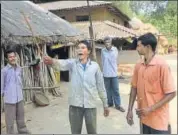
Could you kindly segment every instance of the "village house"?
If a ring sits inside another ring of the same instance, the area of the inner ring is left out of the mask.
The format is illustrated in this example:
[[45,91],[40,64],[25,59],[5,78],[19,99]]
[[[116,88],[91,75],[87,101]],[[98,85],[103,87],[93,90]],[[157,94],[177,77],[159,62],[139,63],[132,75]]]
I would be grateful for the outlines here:
[[[96,47],[96,51],[97,61],[101,67],[101,49],[104,48],[103,41],[103,39],[107,36],[109,36],[113,38],[113,44],[117,47],[119,51],[126,50],[133,50],[136,48],[132,48],[131,42],[131,38],[136,36],[136,34],[133,30],[120,25],[109,21],[93,21],[94,37]],[[82,34],[81,36],[87,39],[89,39],[90,36],[88,28],[90,24],[87,20],[86,22],[75,22],[71,24],[74,26],[82,32]],[[123,55],[120,51],[119,56],[119,57]],[[122,62],[123,60],[121,59],[118,61]]]
[[[131,29],[129,23],[131,19],[125,14],[113,5],[113,3],[108,1],[89,1],[89,3],[90,7],[88,9],[87,2],[88,1],[54,1],[56,2],[52,2],[42,3],[38,5],[41,6],[41,7],[50,11],[64,19],[70,22],[74,26],[81,31],[82,35],[85,39],[90,39],[90,34],[89,29],[90,25],[89,20],[89,9],[91,12],[91,18],[93,26],[93,34],[95,43],[96,51],[96,57],[97,61],[101,67],[101,50],[104,46],[103,41],[104,37],[109,36],[113,38],[113,45],[117,47],[120,52],[119,53],[119,57],[118,61],[123,64],[132,63],[136,62],[136,60],[140,58],[139,57],[136,51],[132,51],[136,49],[132,47],[132,38],[136,37],[137,33]],[[130,56],[131,53],[133,56],[132,58],[128,58],[125,56]],[[121,69],[120,71],[126,71]],[[119,66],[118,64],[118,68],[119,70]]]
[[[89,16],[88,12],[87,1],[54,1],[56,2],[52,2],[42,3],[38,5],[49,11],[70,22],[76,22],[85,21],[89,21]],[[105,1],[89,1],[90,8],[92,21],[103,21],[107,20],[121,25],[127,27],[129,27],[129,23],[130,19],[127,15],[122,12],[111,3],[113,2]]]

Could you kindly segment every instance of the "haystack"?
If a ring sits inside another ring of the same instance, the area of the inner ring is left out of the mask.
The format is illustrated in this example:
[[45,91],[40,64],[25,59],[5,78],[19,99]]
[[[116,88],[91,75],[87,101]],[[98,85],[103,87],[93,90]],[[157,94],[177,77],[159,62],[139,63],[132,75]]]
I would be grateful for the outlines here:
[[159,32],[152,24],[148,23],[143,23],[140,19],[136,18],[133,18],[129,23],[132,29],[136,32],[138,36],[142,35],[148,32],[150,32],[154,34],[159,34]]
[[153,25],[149,23],[145,23],[145,25],[140,19],[136,18],[133,18],[129,23],[132,29],[136,32],[138,37],[141,35],[145,34],[146,33],[150,32],[156,35],[158,35],[160,36],[157,36],[158,42],[158,50],[157,50],[159,54],[165,54],[167,51],[168,45],[168,41],[166,37],[162,35],[161,34]]

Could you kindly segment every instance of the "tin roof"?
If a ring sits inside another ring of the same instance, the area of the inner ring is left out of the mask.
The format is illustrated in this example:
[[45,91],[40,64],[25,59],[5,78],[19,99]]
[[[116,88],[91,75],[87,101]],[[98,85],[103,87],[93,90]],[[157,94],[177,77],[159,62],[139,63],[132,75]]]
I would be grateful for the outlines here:
[[[49,2],[40,4],[38,5],[45,9],[50,10],[58,10],[71,9],[85,7],[87,7],[87,1],[58,1],[54,2]],[[101,1],[89,1],[89,3],[91,7],[105,5],[111,4],[111,2]]]

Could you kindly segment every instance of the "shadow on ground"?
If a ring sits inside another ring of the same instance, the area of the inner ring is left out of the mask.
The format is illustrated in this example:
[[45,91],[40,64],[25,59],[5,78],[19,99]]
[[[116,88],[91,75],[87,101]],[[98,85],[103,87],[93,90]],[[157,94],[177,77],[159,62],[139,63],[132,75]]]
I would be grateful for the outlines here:
[[130,84],[131,80],[131,76],[119,76],[118,79],[119,79],[119,83]]

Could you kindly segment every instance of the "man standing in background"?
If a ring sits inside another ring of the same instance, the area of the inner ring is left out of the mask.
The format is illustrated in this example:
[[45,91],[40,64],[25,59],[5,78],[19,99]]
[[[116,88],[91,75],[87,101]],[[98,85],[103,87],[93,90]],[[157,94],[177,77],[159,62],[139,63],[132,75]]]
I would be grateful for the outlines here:
[[[121,100],[119,92],[118,71],[117,73],[118,65],[118,51],[116,47],[112,46],[112,38],[108,37],[107,36],[104,40],[105,46],[104,50],[103,48],[101,54],[102,66],[104,79],[105,87],[107,91],[108,106],[111,107],[115,104],[115,108],[120,111],[123,112],[125,112],[124,108],[121,105]],[[114,104],[113,102],[114,100]]]
[[7,66],[6,66],[2,69],[1,70],[1,96],[4,96],[5,110],[5,116],[6,128],[7,134],[15,134],[14,131],[14,122],[16,118],[17,127],[19,135],[20,134],[28,134],[29,132],[27,129],[25,122],[24,115],[24,108],[23,97],[22,88],[21,71],[21,67],[17,65],[17,60],[16,53],[14,50],[10,50],[10,49],[6,51],[8,62]]

